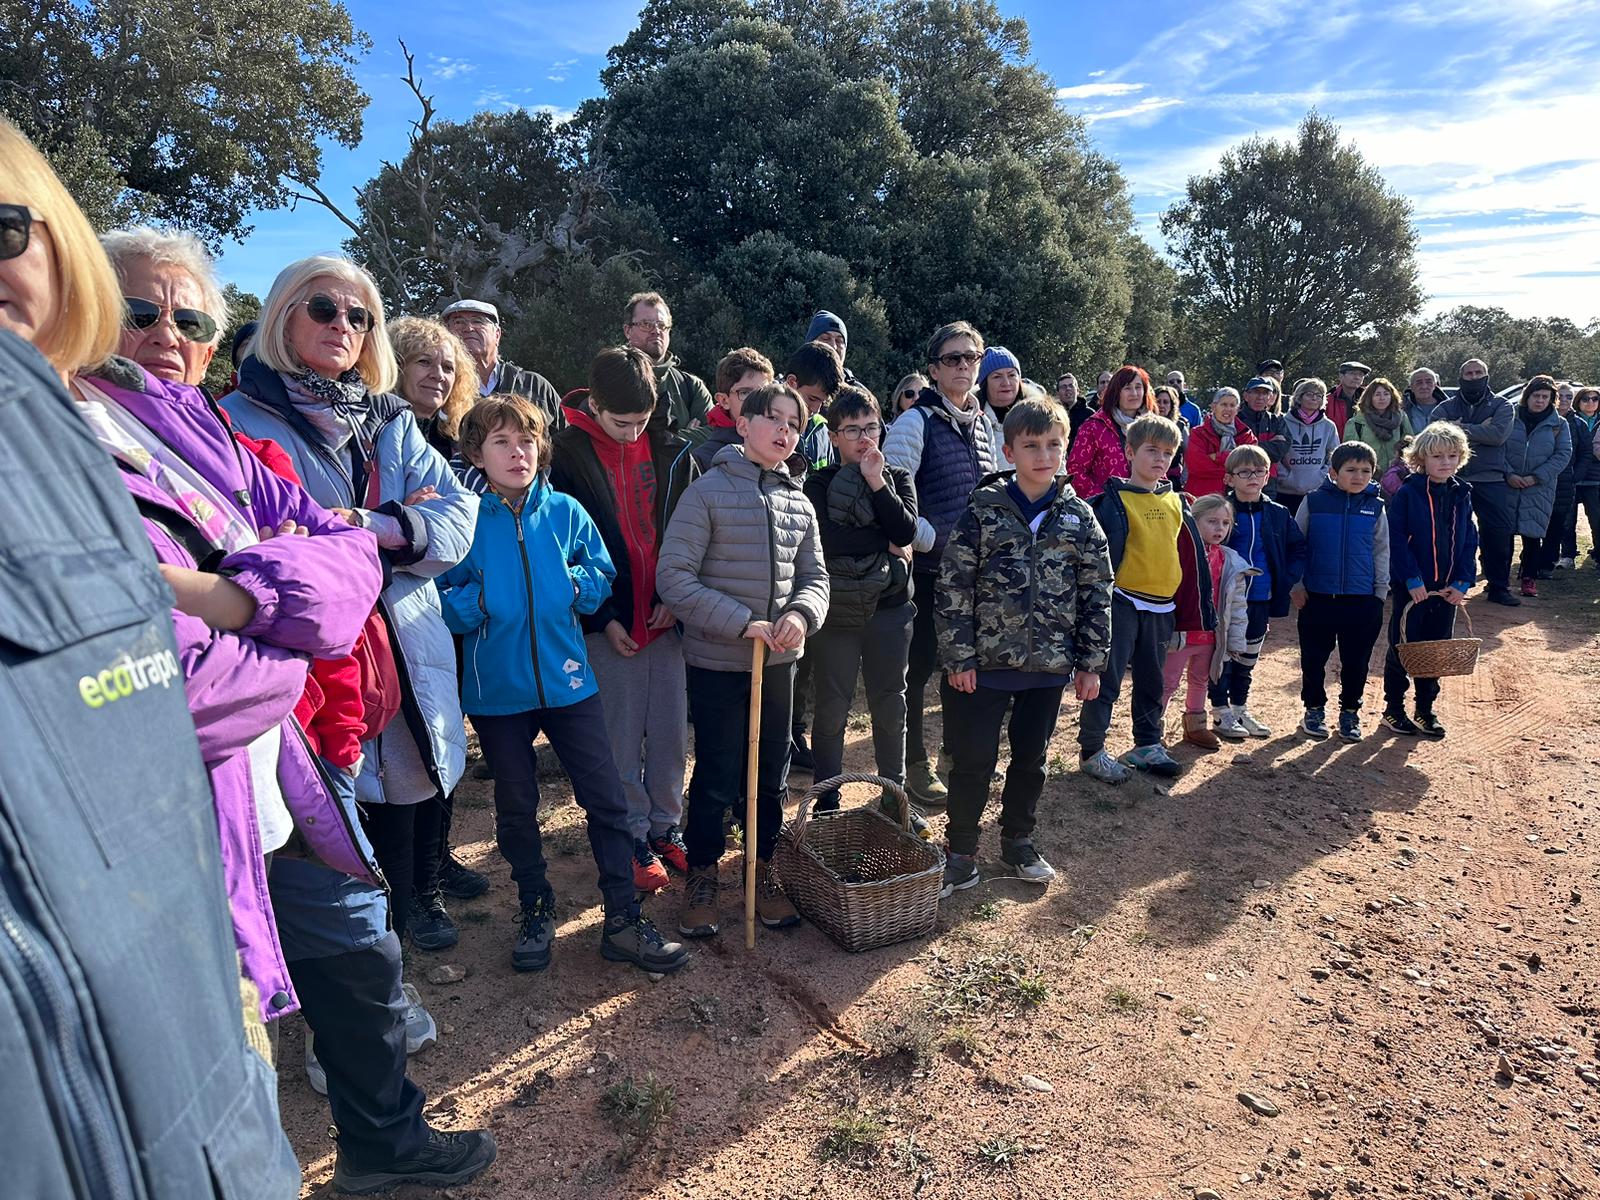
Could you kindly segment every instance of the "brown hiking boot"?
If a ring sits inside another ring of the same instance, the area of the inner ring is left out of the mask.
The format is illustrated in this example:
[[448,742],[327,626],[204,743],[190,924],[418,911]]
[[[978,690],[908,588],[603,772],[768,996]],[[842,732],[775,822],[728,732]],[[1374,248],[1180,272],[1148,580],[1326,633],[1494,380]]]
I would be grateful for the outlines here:
[[1205,712],[1191,713],[1186,711],[1183,715],[1184,734],[1182,738],[1184,742],[1209,750],[1217,750],[1220,746],[1220,739],[1208,726]]
[[757,862],[755,887],[757,917],[764,926],[771,929],[791,928],[800,924],[800,917],[794,906],[778,888],[771,875],[769,863]]
[[688,937],[708,937],[717,934],[719,929],[718,892],[719,888],[716,867],[691,870],[687,878],[679,921],[679,932]]

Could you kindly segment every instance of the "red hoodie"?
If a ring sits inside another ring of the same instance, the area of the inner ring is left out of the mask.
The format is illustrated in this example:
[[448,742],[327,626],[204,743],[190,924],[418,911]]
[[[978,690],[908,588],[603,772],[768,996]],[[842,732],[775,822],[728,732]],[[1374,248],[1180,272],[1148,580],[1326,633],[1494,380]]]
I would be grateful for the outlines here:
[[[609,483],[617,519],[627,550],[633,605],[628,634],[641,650],[664,631],[647,628],[656,589],[656,571],[661,530],[656,529],[656,479],[650,439],[644,435],[631,442],[622,442],[609,436],[581,404],[573,404],[563,409],[568,422],[588,434],[592,447]],[[710,424],[716,424],[717,407],[710,414]]]

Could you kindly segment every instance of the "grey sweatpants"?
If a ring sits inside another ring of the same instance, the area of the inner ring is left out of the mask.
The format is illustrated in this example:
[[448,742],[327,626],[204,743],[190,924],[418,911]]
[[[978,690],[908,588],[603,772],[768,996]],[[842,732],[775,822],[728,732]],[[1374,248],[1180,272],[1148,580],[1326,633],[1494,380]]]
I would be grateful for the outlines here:
[[681,825],[687,748],[688,711],[685,668],[680,635],[670,628],[631,657],[618,656],[602,633],[585,636],[588,659],[603,699],[606,729],[627,800],[630,831],[636,840],[661,834],[671,827]]

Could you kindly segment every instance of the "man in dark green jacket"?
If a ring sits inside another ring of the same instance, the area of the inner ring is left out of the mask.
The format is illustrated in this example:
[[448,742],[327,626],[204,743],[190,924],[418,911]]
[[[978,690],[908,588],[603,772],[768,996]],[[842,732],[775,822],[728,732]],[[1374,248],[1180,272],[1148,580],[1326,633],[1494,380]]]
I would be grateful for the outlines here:
[[682,369],[676,356],[669,352],[672,324],[671,311],[664,298],[657,292],[642,292],[630,297],[624,315],[624,335],[628,344],[640,350],[651,360],[655,373],[659,403],[657,412],[665,417],[668,430],[683,435],[706,421],[712,402],[711,394],[700,378]]

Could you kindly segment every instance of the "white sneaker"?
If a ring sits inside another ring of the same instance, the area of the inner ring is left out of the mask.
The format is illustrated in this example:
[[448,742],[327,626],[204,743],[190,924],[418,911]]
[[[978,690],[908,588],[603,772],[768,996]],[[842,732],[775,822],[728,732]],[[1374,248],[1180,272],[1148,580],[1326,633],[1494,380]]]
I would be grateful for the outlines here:
[[437,1041],[438,1029],[434,1019],[423,1006],[418,991],[411,983],[402,983],[402,990],[406,1001],[405,1018],[406,1052],[408,1056],[416,1054]]
[[308,1027],[305,1039],[305,1068],[308,1082],[312,1089],[320,1095],[326,1096],[328,1092],[326,1074],[315,1054],[313,1044],[313,1036]]
[[1271,730],[1256,719],[1249,711],[1246,706],[1234,706],[1233,710],[1236,722],[1250,737],[1259,738],[1270,738]]
[[1555,566],[1558,569],[1573,569],[1575,565],[1575,560],[1570,557],[1561,557],[1556,561]]
[[1229,740],[1242,741],[1250,735],[1240,722],[1236,712],[1231,706],[1224,706],[1213,709],[1213,723],[1214,731],[1218,736]]

